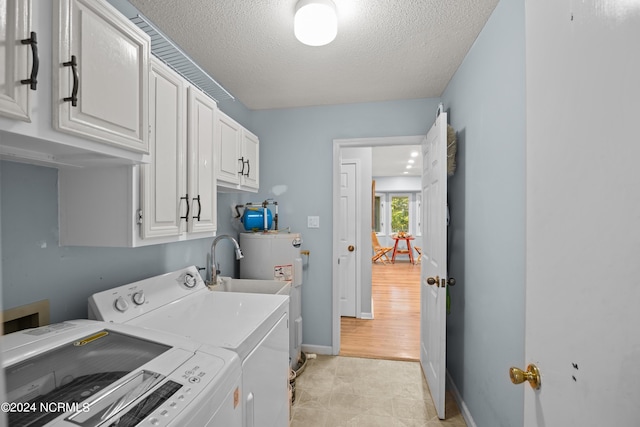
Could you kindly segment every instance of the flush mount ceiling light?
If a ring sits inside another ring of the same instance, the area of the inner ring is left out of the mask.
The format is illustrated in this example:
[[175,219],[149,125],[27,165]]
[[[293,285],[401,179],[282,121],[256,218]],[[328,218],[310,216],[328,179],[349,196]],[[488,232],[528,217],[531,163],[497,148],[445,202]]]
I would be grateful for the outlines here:
[[311,46],[322,46],[327,44],[334,40],[337,34],[337,17],[335,5],[332,0],[299,0],[296,6],[294,21],[294,33],[297,39],[304,44]]

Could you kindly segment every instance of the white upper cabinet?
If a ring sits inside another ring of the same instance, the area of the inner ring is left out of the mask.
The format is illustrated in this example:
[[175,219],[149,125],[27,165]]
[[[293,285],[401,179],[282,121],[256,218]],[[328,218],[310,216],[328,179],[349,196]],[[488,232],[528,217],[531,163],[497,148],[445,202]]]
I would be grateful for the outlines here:
[[148,82],[150,43],[148,36],[106,2],[91,0],[58,0],[58,17],[55,21],[54,32],[58,37],[54,40],[53,65],[53,82],[54,88],[53,125],[58,130],[141,152],[148,152]]
[[242,166],[241,151],[241,136],[242,126],[218,109],[216,120],[216,133],[218,157],[217,176],[219,185],[227,184],[236,185],[240,183],[240,179]]
[[[150,41],[147,35],[104,0],[0,0],[0,158],[57,167],[74,166],[89,167],[119,164],[130,165],[148,162],[148,76]],[[36,43],[31,43],[32,34],[36,34]],[[77,101],[64,101],[75,97]],[[29,83],[33,75],[35,82]]]
[[191,86],[180,76],[156,59],[152,59],[150,81],[150,148],[151,164],[141,166],[141,237],[145,239],[164,236],[178,236],[183,233],[210,233],[216,230],[216,194],[214,170],[214,118],[217,107],[216,103],[197,89]]
[[259,138],[218,109],[216,120],[216,139],[218,158],[217,171],[218,187],[236,190],[242,190],[256,192],[259,188]]
[[189,160],[188,169],[188,193],[191,200],[191,209],[188,225],[188,232],[194,232],[215,231],[217,223],[216,200],[216,186],[215,163],[214,136],[215,117],[217,109],[217,103],[194,87],[188,87],[188,156]]
[[37,75],[39,64],[37,45],[37,34],[31,32],[31,0],[0,0],[0,115],[27,122],[31,122],[30,111],[30,90],[37,90]]
[[257,190],[259,189],[259,140],[257,136],[245,129],[242,130],[242,157],[243,165],[241,169],[241,185],[247,188]]
[[134,247],[210,237],[215,235],[217,222],[216,211],[217,198],[215,177],[214,122],[217,106],[214,101],[157,60],[152,59],[150,80],[150,164],[134,166],[115,166],[84,168],[59,168],[60,242],[61,246],[97,246]]
[[186,223],[188,219],[190,200],[187,193],[187,167],[186,89],[184,79],[153,58],[151,64],[149,99],[150,123],[150,135],[149,152],[152,162],[141,166],[141,237],[145,239],[163,236],[177,236],[186,230]]

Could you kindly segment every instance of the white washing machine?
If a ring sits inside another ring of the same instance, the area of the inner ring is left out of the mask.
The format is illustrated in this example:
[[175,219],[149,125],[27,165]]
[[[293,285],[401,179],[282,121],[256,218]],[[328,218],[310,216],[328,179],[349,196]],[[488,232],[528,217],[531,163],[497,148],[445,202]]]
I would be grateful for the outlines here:
[[289,375],[289,334],[288,315],[289,297],[284,295],[253,294],[226,292],[212,292],[206,286],[194,265],[181,270],[154,277],[95,294],[89,298],[89,317],[110,322],[123,323],[173,333],[201,343],[225,348],[236,352],[240,358],[242,369],[242,390],[243,426],[248,427],[260,426],[273,427],[287,427],[289,418],[288,379]]
[[2,409],[8,416],[8,426],[119,426],[209,426],[242,426],[242,413],[239,400],[241,385],[241,371],[239,359],[235,353],[219,348],[207,347],[183,338],[127,325],[119,325],[87,320],[76,320],[17,332],[2,337],[2,359],[7,389],[7,400]]

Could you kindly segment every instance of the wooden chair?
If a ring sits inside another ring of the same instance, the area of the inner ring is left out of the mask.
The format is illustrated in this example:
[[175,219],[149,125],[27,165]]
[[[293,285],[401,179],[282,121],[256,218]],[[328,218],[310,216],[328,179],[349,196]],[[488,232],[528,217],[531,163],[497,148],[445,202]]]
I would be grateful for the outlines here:
[[379,260],[384,264],[391,261],[387,255],[387,253],[391,251],[394,247],[382,247],[378,241],[376,233],[372,231],[372,243],[374,254],[372,257],[373,264]]
[[414,246],[413,248],[415,249],[418,254],[418,258],[417,256],[415,264],[419,264],[421,263],[421,259],[422,251],[421,247]]

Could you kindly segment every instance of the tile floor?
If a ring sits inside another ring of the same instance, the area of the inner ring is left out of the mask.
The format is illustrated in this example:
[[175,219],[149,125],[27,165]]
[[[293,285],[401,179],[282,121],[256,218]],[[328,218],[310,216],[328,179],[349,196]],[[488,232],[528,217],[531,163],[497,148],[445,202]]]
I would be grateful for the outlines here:
[[292,412],[291,427],[435,427],[440,426],[465,427],[466,423],[459,411],[452,395],[448,392],[446,398],[446,420],[439,420],[418,362],[382,360],[351,357],[317,355],[317,359],[309,359],[303,372],[296,380],[296,394]]

